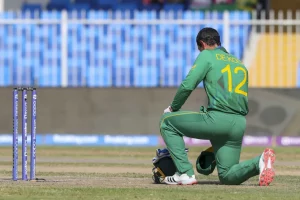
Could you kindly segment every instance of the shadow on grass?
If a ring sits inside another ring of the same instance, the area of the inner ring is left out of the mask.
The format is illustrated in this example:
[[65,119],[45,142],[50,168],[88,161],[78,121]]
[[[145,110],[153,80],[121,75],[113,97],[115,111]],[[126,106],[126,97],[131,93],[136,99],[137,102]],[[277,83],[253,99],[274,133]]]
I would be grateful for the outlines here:
[[39,178],[32,180],[25,181],[21,179],[16,180],[18,181],[13,181],[12,179],[8,178],[2,178],[1,177],[0,182],[25,182],[23,183],[28,182],[45,182],[49,183],[54,182],[71,182],[68,180],[48,180],[41,178]]
[[[198,181],[197,184],[194,185],[223,185],[218,181]],[[152,181],[152,184],[157,185],[168,185],[164,183],[158,183],[160,184],[156,183],[153,183]]]
[[223,185],[218,181],[198,181],[198,183],[196,184],[201,185]]
[[[246,182],[239,185],[227,185],[223,184],[219,181],[198,181],[197,184],[194,185],[221,185],[231,187],[257,187],[260,185],[253,183],[248,183]],[[151,184],[158,185],[168,185],[164,183],[159,184],[151,182],[153,183]],[[269,185],[268,187],[270,187]]]

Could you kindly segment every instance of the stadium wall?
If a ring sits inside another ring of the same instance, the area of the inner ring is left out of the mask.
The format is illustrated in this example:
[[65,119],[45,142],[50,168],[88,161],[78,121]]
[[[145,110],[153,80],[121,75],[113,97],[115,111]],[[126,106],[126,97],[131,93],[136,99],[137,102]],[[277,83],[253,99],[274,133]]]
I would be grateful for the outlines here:
[[[166,106],[168,106],[176,92],[176,88],[142,88],[138,89],[112,88],[67,88],[63,89],[53,88],[38,88],[37,132],[41,134],[51,133],[92,134],[159,134],[159,121],[162,113]],[[300,135],[300,89],[250,89],[249,104],[250,112],[247,117],[248,121],[246,135],[262,136],[295,136]],[[12,133],[12,98],[12,88],[0,88],[1,95],[0,134]],[[198,111],[201,105],[206,105],[207,101],[204,89],[198,88],[191,96],[183,107],[184,110],[191,110]]]

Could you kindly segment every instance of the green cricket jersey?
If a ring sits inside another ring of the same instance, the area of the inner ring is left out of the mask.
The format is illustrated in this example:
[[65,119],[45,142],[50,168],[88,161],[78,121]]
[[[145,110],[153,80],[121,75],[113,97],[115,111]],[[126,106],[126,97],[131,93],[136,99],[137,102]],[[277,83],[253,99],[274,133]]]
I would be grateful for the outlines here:
[[215,110],[227,113],[239,114],[244,116],[248,114],[248,70],[241,61],[234,56],[230,54],[222,47],[211,50],[205,50],[200,53],[188,74],[181,84],[177,92],[171,105],[172,109],[175,111],[179,110],[185,102],[191,93],[198,85],[202,80],[208,97],[208,110]]

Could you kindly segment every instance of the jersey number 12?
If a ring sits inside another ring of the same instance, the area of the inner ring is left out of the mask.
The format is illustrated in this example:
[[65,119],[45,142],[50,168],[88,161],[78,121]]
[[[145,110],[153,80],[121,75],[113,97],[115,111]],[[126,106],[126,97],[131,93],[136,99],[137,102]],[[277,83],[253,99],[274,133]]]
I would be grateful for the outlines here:
[[[234,73],[237,74],[238,74],[241,70],[244,75],[244,77],[242,81],[235,87],[234,92],[242,95],[247,96],[247,92],[246,92],[242,90],[241,91],[241,87],[246,83],[247,79],[247,73],[245,69],[241,67],[235,67],[234,69]],[[233,88],[232,83],[232,74],[231,70],[230,65],[228,65],[220,71],[223,73],[226,73],[227,71],[228,77],[228,91],[231,92],[232,92]]]

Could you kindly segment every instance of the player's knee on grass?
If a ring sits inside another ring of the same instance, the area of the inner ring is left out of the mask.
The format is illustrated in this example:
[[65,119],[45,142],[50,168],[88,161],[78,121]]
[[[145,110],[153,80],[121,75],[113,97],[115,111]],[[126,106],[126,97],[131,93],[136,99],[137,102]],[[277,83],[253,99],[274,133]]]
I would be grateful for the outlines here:
[[240,180],[238,180],[234,175],[222,174],[217,175],[219,176],[219,179],[222,184],[227,185],[239,185],[241,184]]

